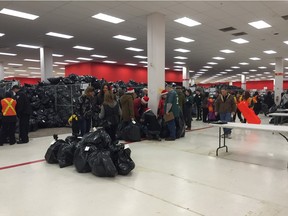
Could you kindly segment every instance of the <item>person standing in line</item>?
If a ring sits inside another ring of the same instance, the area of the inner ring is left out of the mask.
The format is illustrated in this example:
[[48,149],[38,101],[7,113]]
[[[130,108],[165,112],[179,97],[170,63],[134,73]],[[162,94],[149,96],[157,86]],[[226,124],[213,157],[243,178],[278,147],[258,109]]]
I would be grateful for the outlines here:
[[185,92],[186,98],[185,96],[184,112],[185,123],[187,127],[186,129],[189,130],[191,130],[192,114],[193,97],[191,89],[186,89]]
[[208,106],[209,92],[205,92],[204,95],[202,102],[202,107],[203,113],[202,111],[203,117],[203,122],[206,123],[207,123],[209,110],[208,111]]
[[184,112],[185,96],[185,95],[183,91],[183,88],[181,86],[177,86],[176,88],[176,92],[178,96],[178,102],[180,109],[182,112],[183,114]]
[[2,112],[2,127],[0,135],[0,146],[1,146],[6,142],[8,137],[10,145],[14,145],[16,142],[15,134],[17,118],[16,113],[16,107],[17,101],[12,98],[12,94],[8,92],[7,92],[4,99],[1,100],[1,108],[0,108]]
[[240,121],[241,122],[243,123],[244,121],[242,117],[242,113],[241,112],[238,108],[237,106],[242,100],[242,96],[240,92],[237,92],[235,97],[234,98],[236,104],[237,110],[236,108],[236,112],[233,116],[233,122],[235,122],[236,118],[236,113]]
[[80,129],[80,133],[82,137],[87,133],[89,132],[91,128],[92,114],[93,113],[92,108],[92,103],[94,95],[95,94],[94,89],[92,86],[88,86],[85,91],[84,94],[79,97],[75,105],[75,114],[77,115]]
[[[232,117],[234,114],[236,110],[236,106],[235,101],[233,96],[229,94],[225,88],[223,88],[221,89],[221,93],[218,97],[215,102],[215,115],[220,115],[220,120],[224,122],[230,122],[232,121]],[[232,138],[231,134],[232,130],[227,128],[223,128],[224,132],[223,137],[230,139]]]
[[200,121],[202,120],[201,115],[201,110],[202,96],[200,90],[196,90],[196,94],[194,98],[194,101],[196,105],[196,109],[197,115],[196,121]]
[[172,114],[169,112],[172,112],[175,118],[167,122],[167,124],[169,132],[169,137],[168,137],[164,140],[169,141],[174,141],[176,138],[176,122],[179,117],[180,113],[180,108],[178,102],[178,96],[176,92],[171,85],[167,85],[166,88],[166,89],[168,92],[167,97],[165,101],[165,107],[164,105],[165,114],[168,116]]
[[149,100],[149,97],[145,96],[141,98],[138,98],[140,97],[134,99],[133,103],[134,109],[134,115],[136,120],[139,121],[140,121],[140,119],[142,115],[143,114],[145,109],[147,108]]
[[168,92],[167,90],[162,90],[161,95],[161,97],[158,104],[157,114],[157,118],[160,119],[162,119],[164,115],[165,111],[164,110],[164,106],[165,102]]
[[32,110],[29,99],[26,95],[21,89],[20,86],[16,85],[11,89],[17,102],[16,109],[17,116],[19,120],[19,142],[18,140],[17,144],[24,144],[29,142],[29,136],[28,138],[29,128],[29,124],[30,116],[32,112]]
[[135,92],[134,88],[130,87],[128,87],[126,93],[120,97],[120,103],[122,111],[122,120],[123,126],[124,126],[128,125],[132,120],[133,122],[135,118],[133,102],[136,95],[135,96]]
[[[243,97],[242,101],[246,102],[248,106],[248,108],[252,108],[252,110],[254,106],[254,102],[252,97],[251,96],[250,92],[248,91],[244,91],[243,93]],[[244,116],[243,124],[244,123],[246,123],[246,120]]]
[[116,139],[116,133],[118,126],[120,122],[120,117],[122,113],[119,105],[115,98],[114,94],[110,91],[106,91],[104,95],[104,101],[101,107],[101,112],[100,110],[99,118],[102,119],[107,120],[107,121],[109,125],[106,127],[105,128],[106,132],[110,135],[112,141],[115,141]]

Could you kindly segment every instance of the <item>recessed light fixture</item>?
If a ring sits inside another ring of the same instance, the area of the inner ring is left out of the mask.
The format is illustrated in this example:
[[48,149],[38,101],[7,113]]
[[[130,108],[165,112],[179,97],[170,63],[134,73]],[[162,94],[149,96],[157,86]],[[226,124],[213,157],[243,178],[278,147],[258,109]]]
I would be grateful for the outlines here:
[[2,14],[13,16],[26,19],[33,20],[37,19],[39,16],[23,12],[18,11],[5,8],[3,8],[0,12]]
[[15,72],[10,72],[9,73],[8,71],[3,73],[7,74],[15,74]]
[[241,38],[236,39],[230,40],[233,42],[240,44],[249,43],[249,41]]
[[79,57],[76,59],[86,61],[90,61],[94,59],[90,58]]
[[227,72],[223,71],[224,72],[219,72],[222,74],[227,74]]
[[231,66],[231,68],[235,69],[239,69],[241,67],[237,66]]
[[66,65],[69,63],[59,62],[54,62],[55,64]]
[[137,66],[137,64],[131,63],[125,63],[125,65],[130,66]]
[[97,14],[92,16],[94,18],[104,21],[116,24],[120,23],[125,21],[125,20],[112,16],[106,14],[100,13]]
[[184,60],[185,59],[189,59],[186,57],[181,56],[177,56],[173,58]]
[[134,58],[147,59],[147,57],[145,56],[138,55],[134,56]]
[[190,70],[189,71],[190,73],[194,73],[196,71]]
[[112,37],[114,38],[127,41],[133,41],[137,39],[135,38],[123,35],[117,35]]
[[83,50],[88,50],[89,51],[94,50],[94,48],[82,46],[77,46],[79,45],[75,46],[72,48]]
[[264,74],[256,74],[256,76],[262,76]]
[[176,65],[172,67],[176,68],[183,68],[183,66],[178,65]]
[[214,68],[211,66],[203,66],[203,68]]
[[14,71],[19,72],[27,72],[27,70],[17,69]]
[[258,57],[252,57],[248,59],[252,60],[257,61],[262,59]]
[[66,69],[62,67],[58,69],[64,70]]
[[[282,42],[288,45],[288,41],[284,41]],[[1,37],[1,33],[0,35]]]
[[196,73],[198,74],[205,74],[207,72],[200,71],[198,72]]
[[267,67],[263,66],[261,66],[257,68],[261,69],[267,69]]
[[40,62],[40,60],[34,59],[24,59],[24,61],[35,62]]
[[220,50],[220,52],[227,53],[227,54],[231,53],[235,53],[235,51],[227,49],[223,49],[225,50]]
[[207,64],[213,65],[217,65],[219,63],[213,62],[207,62]]
[[245,62],[242,62],[238,64],[242,65],[249,65],[249,63]]
[[39,72],[30,72],[30,74],[42,74]]
[[4,33],[0,33],[0,37],[4,36],[5,34]]
[[170,68],[165,67],[165,70],[169,70]]
[[28,74],[19,74],[17,75],[24,76],[28,76]]
[[254,27],[255,28],[260,29],[272,27],[271,25],[262,20],[258,21],[247,23],[250,25]]
[[183,37],[177,37],[179,38],[174,38],[174,40],[175,40],[187,43],[196,41],[194,40],[189,38]]
[[176,64],[182,64],[183,65],[187,63],[183,62],[173,62]]
[[267,50],[262,52],[265,52],[263,53],[270,54],[276,54],[277,52],[273,50]]
[[176,71],[183,71],[180,69],[173,69]]
[[131,47],[127,47],[129,48],[124,48],[127,50],[139,52],[144,51],[143,49]]
[[12,63],[8,63],[7,65],[14,66],[23,66],[23,64]]
[[196,25],[201,25],[201,23],[191,19],[187,17],[182,17],[184,18],[180,18],[175,20],[174,21],[187,26],[189,27],[198,26]]
[[138,63],[148,64],[148,62],[146,61],[141,61]]
[[59,54],[52,54],[53,57],[63,57],[65,55]]
[[39,70],[41,69],[37,67],[28,67],[28,69],[32,69]]
[[41,47],[32,45],[22,44],[18,44],[15,46],[21,47],[34,49],[38,49]]
[[200,69],[200,71],[208,71],[208,69]]
[[91,57],[100,58],[107,58],[107,56],[94,54],[92,55],[91,56]]
[[275,65],[277,64],[275,63],[270,63],[270,65],[274,66]]
[[234,70],[230,69],[225,69],[225,71],[232,72]]
[[271,74],[271,72],[265,72],[262,74]]
[[0,55],[12,56],[16,56],[17,54],[12,53],[0,52]]
[[46,35],[56,37],[67,39],[70,39],[74,37],[74,36],[69,35],[60,33],[53,32],[49,32],[47,33],[46,34]]
[[224,60],[226,58],[222,57],[213,57],[213,59],[218,60]]
[[178,49],[174,49],[174,51],[185,53],[191,52],[190,51],[190,50],[179,48]]
[[254,72],[258,71],[255,69],[250,69],[249,71]]
[[114,61],[107,60],[102,62],[112,64],[114,64],[118,62]]
[[249,72],[242,72],[242,74],[249,74]]
[[73,60],[63,60],[66,62],[75,63],[79,63],[81,61]]

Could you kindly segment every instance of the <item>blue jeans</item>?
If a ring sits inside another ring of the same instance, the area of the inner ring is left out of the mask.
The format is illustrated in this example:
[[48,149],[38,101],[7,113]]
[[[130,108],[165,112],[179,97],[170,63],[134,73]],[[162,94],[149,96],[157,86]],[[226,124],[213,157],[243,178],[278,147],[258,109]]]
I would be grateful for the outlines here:
[[89,132],[91,128],[91,117],[90,119],[80,118],[79,121],[80,131],[82,138],[83,136],[83,135]]
[[[220,113],[220,120],[224,122],[230,122],[232,121],[231,114],[232,113]],[[224,134],[231,134],[231,130],[233,129],[223,128],[224,132]]]
[[169,132],[169,137],[176,139],[176,125],[175,120],[176,119],[172,120],[168,122],[167,121],[167,125]]

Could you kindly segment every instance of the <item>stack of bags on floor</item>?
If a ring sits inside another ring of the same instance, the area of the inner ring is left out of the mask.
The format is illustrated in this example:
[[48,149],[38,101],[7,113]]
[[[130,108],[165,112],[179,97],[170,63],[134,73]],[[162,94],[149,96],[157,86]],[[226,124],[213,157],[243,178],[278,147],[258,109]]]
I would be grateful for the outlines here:
[[95,175],[99,177],[113,177],[118,174],[122,175],[126,175],[130,173],[135,167],[134,163],[130,156],[132,151],[128,148],[121,144],[111,142],[111,138],[110,137],[105,130],[100,128],[93,132],[88,133],[84,135],[82,139],[77,138],[73,136],[68,136],[65,141],[60,139],[54,134],[54,142],[48,149],[45,155],[45,159],[48,163],[55,164],[59,164],[60,168],[66,167],[74,164],[76,169],[80,173],[84,173],[91,172]]

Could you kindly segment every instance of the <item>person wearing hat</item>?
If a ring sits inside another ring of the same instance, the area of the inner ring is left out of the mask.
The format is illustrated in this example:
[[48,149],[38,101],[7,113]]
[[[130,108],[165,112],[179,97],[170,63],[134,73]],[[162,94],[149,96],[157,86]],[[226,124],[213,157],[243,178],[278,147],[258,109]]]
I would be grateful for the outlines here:
[[164,109],[165,100],[167,96],[168,92],[167,90],[162,90],[161,93],[161,97],[158,104],[157,115],[158,119],[162,119],[164,115],[165,112]]
[[186,129],[189,130],[191,130],[192,113],[192,108],[193,102],[194,102],[192,93],[191,89],[186,89],[185,92],[186,97],[185,98],[184,109],[184,113],[185,123],[187,127]]
[[133,103],[135,96],[135,92],[134,88],[130,87],[128,87],[127,90],[124,95],[122,95],[120,99],[120,103],[122,111],[122,121],[123,125],[128,124],[130,121],[135,119]]
[[138,122],[139,121],[143,113],[145,108],[147,108],[148,103],[149,99],[149,97],[145,96],[141,98],[135,98],[133,102],[134,106],[134,112],[135,118]]
[[2,127],[0,135],[0,146],[2,146],[7,140],[8,137],[9,139],[10,146],[16,143],[15,132],[16,128],[17,116],[16,111],[16,107],[17,101],[12,98],[12,94],[9,92],[8,91],[5,95],[5,98],[1,100],[0,107],[1,105],[0,109],[2,112]]
[[145,108],[140,120],[140,122],[142,126],[143,131],[147,139],[154,139],[160,141],[161,141],[160,135],[161,127],[158,121],[156,116],[151,109],[147,107],[148,108]]
[[17,144],[24,144],[29,142],[29,136],[28,138],[29,128],[29,124],[30,116],[32,112],[32,110],[29,99],[25,93],[21,90],[20,86],[16,85],[11,89],[17,102],[16,109],[17,116],[19,120],[19,142],[18,140]]
[[143,95],[144,96],[148,96],[148,89],[149,88],[145,87],[142,89]]

